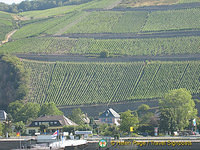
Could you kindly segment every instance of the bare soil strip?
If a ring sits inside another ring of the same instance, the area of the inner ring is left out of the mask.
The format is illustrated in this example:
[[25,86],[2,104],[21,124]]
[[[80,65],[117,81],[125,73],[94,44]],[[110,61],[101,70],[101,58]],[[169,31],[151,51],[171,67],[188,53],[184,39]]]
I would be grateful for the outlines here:
[[113,4],[107,7],[106,9],[112,9],[117,6],[123,1],[121,0],[116,1],[114,4]]
[[56,36],[54,37],[61,37],[78,38],[86,38],[103,39],[138,39],[155,38],[166,38],[179,37],[196,36],[200,36],[200,30],[199,30],[193,29],[195,30],[178,30],[154,32],[149,32],[131,33],[72,33]]
[[40,61],[57,62],[55,61],[72,62],[133,62],[150,60],[157,61],[193,61],[200,60],[200,54],[189,54],[179,55],[161,56],[127,56],[115,57],[107,58],[89,57],[81,55],[77,55],[67,54],[59,55],[53,54],[55,55],[39,54],[14,54],[18,57],[24,59]]

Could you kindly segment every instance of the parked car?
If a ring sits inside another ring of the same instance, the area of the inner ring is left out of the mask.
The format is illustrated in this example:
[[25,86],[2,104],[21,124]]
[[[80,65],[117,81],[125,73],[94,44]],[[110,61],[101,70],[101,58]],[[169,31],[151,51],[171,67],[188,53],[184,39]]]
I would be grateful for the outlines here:
[[196,135],[194,131],[190,130],[184,130],[182,131],[178,131],[178,134],[181,136],[187,136],[192,135]]

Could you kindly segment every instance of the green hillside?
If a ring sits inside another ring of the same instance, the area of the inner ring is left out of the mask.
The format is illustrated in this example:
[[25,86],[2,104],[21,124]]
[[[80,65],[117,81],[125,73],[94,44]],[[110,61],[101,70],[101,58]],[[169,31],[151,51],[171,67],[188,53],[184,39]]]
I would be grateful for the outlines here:
[[120,4],[119,3],[118,7],[138,7],[149,6],[153,6],[158,5],[156,6],[163,5],[169,5],[178,4],[191,3],[200,2],[200,0],[122,0]]
[[0,52],[9,53],[30,53],[53,54],[70,54],[68,53],[77,54],[92,54],[99,55],[100,51],[107,50],[112,54],[129,55],[136,56],[134,55],[153,56],[160,55],[165,56],[163,55],[194,54],[200,54],[200,36],[195,37],[161,38],[139,39],[85,39],[77,39],[61,37],[54,38],[52,37],[30,38],[25,39],[7,43],[0,47]]
[[3,41],[5,38],[6,34],[13,30],[14,26],[13,28],[13,19],[11,15],[11,14],[3,12],[0,11],[0,41]]
[[80,11],[85,9],[96,8],[100,8],[104,9],[109,8],[113,8],[111,7],[116,5],[114,4],[117,2],[119,2],[119,0],[93,0],[83,4],[77,5],[71,5],[59,7],[54,8],[50,9],[42,10],[30,11],[19,13],[19,15],[24,17],[28,19],[33,18],[31,19],[44,18],[55,16],[58,16],[63,15],[70,12],[76,11]]
[[184,9],[178,10],[162,11],[158,11],[150,13],[149,17],[146,24],[145,25],[143,31],[147,31],[164,30],[168,30],[189,29],[200,28],[200,9],[198,8],[194,8],[192,9]]
[[[59,62],[59,57],[57,62],[39,62],[27,60],[23,60],[27,69],[31,69],[30,92],[26,98],[28,101],[41,103],[54,101],[58,106],[69,105],[96,104],[107,104],[109,103],[158,99],[170,90],[180,88],[187,88],[194,95],[200,94],[200,62],[198,57],[200,53],[200,1],[194,0],[98,0],[89,0],[79,4],[75,4],[59,7],[44,10],[26,11],[18,13],[15,17],[18,27],[17,31],[11,37],[8,43],[0,45],[0,53],[21,54],[26,58],[27,54],[32,54],[35,58],[40,55],[50,54],[52,58],[56,55],[67,56],[74,62]],[[3,40],[6,34],[13,30],[14,22],[12,16],[7,13],[0,12],[0,39]],[[177,57],[181,62],[176,61],[172,62],[168,61],[157,62],[153,61],[149,62],[145,61],[148,56],[152,58],[163,58],[158,60],[175,60]],[[111,58],[101,58],[96,59],[102,51],[108,51]],[[137,58],[144,61],[139,62],[129,62],[128,58],[132,59]],[[86,56],[89,62],[80,62],[79,57],[85,61]],[[104,63],[107,59],[111,60],[115,59],[115,62],[110,62]],[[122,58],[126,61],[124,62],[116,62]],[[185,61],[190,59],[198,61]],[[78,56],[75,60],[74,56]],[[94,62],[98,60],[102,62]]]
[[58,105],[69,105],[92,104],[120,102],[125,102],[129,100],[147,99],[163,97],[163,94],[173,89],[182,88],[186,88],[191,91],[192,94],[200,94],[200,61],[192,62],[154,62],[146,63],[142,62],[132,63],[82,63],[50,63],[40,62],[24,61],[26,68],[32,69],[30,86],[31,90],[27,100],[34,102],[41,103],[53,101]]

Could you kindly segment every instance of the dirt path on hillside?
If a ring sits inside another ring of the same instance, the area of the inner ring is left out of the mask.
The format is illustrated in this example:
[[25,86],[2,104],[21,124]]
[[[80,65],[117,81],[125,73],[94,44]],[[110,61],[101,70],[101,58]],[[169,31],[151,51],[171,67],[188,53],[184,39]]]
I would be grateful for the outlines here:
[[0,45],[2,45],[8,42],[11,37],[17,30],[18,29],[16,29],[12,31],[7,34],[5,40],[0,43]]
[[15,14],[10,15],[12,16],[14,20],[22,21],[27,20],[28,20],[28,18],[22,17]]
[[64,55],[53,54],[55,55],[47,54],[14,54],[18,57],[23,59],[39,61],[56,62],[56,61],[71,62],[133,62],[150,60],[153,61],[195,61],[200,60],[200,54],[188,54],[164,56],[124,56],[118,57],[104,58],[88,57],[81,55],[63,54]]
[[117,6],[123,1],[121,0],[119,0],[117,1],[111,5],[106,8],[107,9],[109,10],[112,9]]
[[179,30],[161,31],[148,32],[132,33],[72,33],[60,35],[54,36],[55,37],[60,37],[77,38],[86,38],[103,39],[140,39],[157,38],[165,38],[182,37],[199,36],[200,36],[200,30],[194,29],[190,30]]

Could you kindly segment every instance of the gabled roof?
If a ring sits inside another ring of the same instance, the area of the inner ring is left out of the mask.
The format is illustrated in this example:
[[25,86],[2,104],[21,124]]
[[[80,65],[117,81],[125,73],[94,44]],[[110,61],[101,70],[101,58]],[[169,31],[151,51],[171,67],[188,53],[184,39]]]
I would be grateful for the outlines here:
[[99,118],[106,118],[111,117],[120,118],[120,115],[115,111],[111,108],[107,109],[104,113],[101,114]]
[[7,117],[7,114],[4,110],[0,110],[0,121],[5,121]]
[[50,116],[44,115],[46,116],[42,116],[38,118],[35,120],[34,119],[34,123],[35,121],[40,122],[46,122],[55,121],[59,121],[62,126],[67,125],[78,125],[63,115],[59,116],[55,116],[51,115]]

